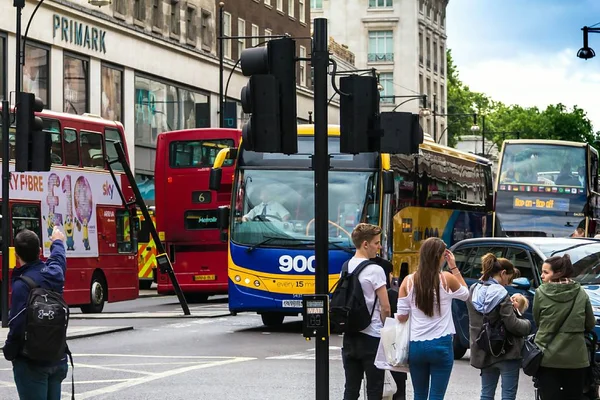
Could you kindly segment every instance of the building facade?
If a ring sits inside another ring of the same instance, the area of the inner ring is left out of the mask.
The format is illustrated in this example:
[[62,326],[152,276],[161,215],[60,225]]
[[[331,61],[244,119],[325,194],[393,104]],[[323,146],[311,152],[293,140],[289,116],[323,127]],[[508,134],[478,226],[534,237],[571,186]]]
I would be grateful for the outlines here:
[[336,41],[347,44],[349,49],[356,57],[355,66],[359,69],[376,68],[379,73],[379,81],[382,87],[382,94],[381,111],[406,111],[417,113],[424,108],[418,96],[424,94],[428,95],[425,107],[438,114],[435,127],[431,116],[423,118],[421,122],[423,129],[438,141],[447,143],[446,134],[442,135],[447,126],[445,117],[447,93],[446,64],[446,8],[449,0],[311,0],[311,18],[328,18],[328,32]]
[[[81,114],[90,113],[121,122],[125,125],[127,143],[133,169],[147,200],[152,201],[156,138],[161,132],[188,128],[218,126],[219,93],[218,8],[214,0],[112,0],[112,5],[99,8],[89,5],[87,0],[46,0],[40,7],[32,22],[24,52],[23,90],[34,93],[44,101],[45,108],[55,111]],[[261,33],[270,28],[275,33],[299,32],[302,27],[299,20],[300,0],[295,0],[294,13],[298,19],[280,11],[276,0],[271,8],[253,0],[237,1],[239,9],[249,10],[247,3],[272,14],[255,20],[231,9],[230,27],[236,34],[241,20],[248,18],[246,33],[251,37],[255,24]],[[1,1],[0,6],[0,97],[5,98],[14,90],[16,71],[15,9],[10,1]],[[229,102],[225,115],[226,126],[239,128],[245,120],[239,101],[241,89],[248,81],[237,68],[232,75],[227,94]],[[298,66],[298,119],[305,122],[313,108],[312,92],[301,81],[302,74],[310,76],[306,62]],[[233,51],[238,51],[238,43],[231,43],[230,56],[225,58],[225,82],[234,65]],[[23,32],[38,1],[28,1],[23,11]],[[333,124],[340,119],[335,101],[330,107],[330,120]],[[308,54],[311,42],[298,40]],[[282,16],[278,24],[269,25],[269,20],[276,21],[273,14]],[[282,7],[288,12],[287,0]],[[244,45],[253,45],[250,39]]]

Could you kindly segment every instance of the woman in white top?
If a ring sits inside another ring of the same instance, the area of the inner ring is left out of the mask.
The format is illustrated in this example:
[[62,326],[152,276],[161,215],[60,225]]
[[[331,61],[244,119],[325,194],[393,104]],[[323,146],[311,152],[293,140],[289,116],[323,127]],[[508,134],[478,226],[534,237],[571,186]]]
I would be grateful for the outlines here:
[[[409,365],[415,400],[440,400],[444,398],[454,362],[452,340],[452,336],[455,332],[451,309],[452,299],[467,300],[469,293],[465,282],[456,266],[454,255],[446,247],[445,243],[440,238],[429,238],[423,242],[420,249],[418,270],[404,280],[399,291],[397,317],[401,322],[410,321]],[[450,272],[441,272],[441,266],[447,261]]]

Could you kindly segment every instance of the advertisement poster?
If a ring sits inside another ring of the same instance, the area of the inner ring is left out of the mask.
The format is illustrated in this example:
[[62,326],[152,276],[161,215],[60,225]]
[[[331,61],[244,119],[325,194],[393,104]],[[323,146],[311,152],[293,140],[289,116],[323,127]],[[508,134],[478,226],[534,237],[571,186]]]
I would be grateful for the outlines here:
[[42,237],[44,256],[48,257],[50,253],[50,236],[55,225],[65,232],[67,257],[98,257],[98,243],[96,205],[113,205],[118,206],[122,203],[112,179],[108,174],[84,172],[71,170],[63,171],[55,170],[48,172],[29,172],[25,173],[11,172],[10,190],[10,198],[41,202],[42,228]]

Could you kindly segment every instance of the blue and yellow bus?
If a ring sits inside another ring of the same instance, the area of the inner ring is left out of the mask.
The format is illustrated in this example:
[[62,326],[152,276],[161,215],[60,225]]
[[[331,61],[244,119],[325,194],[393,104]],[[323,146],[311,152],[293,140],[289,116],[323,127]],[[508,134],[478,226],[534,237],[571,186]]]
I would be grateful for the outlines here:
[[[391,155],[372,152],[353,155],[340,153],[339,126],[329,126],[329,145],[331,167],[329,173],[329,278],[330,288],[337,280],[343,263],[352,256],[355,250],[350,237],[354,226],[362,221],[383,226],[383,257],[394,261],[394,276],[399,276],[403,265],[408,270],[415,270],[420,241],[430,236],[442,236],[450,245],[459,238],[483,236],[486,228],[486,218],[491,216],[491,163],[485,159],[436,144],[427,138],[420,148],[419,155]],[[315,293],[314,180],[311,162],[314,146],[314,125],[299,125],[298,130],[298,153],[293,155],[247,151],[241,146],[237,152],[228,235],[228,249],[229,307],[231,312],[258,312],[266,326],[281,324],[285,317],[301,313],[301,295]],[[229,150],[222,150],[213,166],[218,169],[228,156]]]

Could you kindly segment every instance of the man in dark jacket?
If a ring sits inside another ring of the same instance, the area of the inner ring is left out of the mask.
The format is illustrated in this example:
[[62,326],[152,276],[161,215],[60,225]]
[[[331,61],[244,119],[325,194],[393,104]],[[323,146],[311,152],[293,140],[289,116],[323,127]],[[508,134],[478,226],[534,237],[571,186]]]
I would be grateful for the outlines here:
[[25,276],[30,278],[39,286],[59,293],[63,293],[66,269],[66,255],[64,245],[65,235],[55,226],[51,238],[51,254],[47,261],[43,262],[39,259],[40,249],[40,240],[34,232],[27,230],[20,231],[16,236],[14,242],[17,259],[19,266],[13,270],[11,283],[12,289],[9,317],[9,332],[3,350],[5,358],[13,363],[13,375],[20,399],[35,400],[58,400],[61,396],[61,384],[67,374],[68,367],[66,354],[60,362],[45,363],[28,359],[21,354],[26,321],[26,308],[30,289],[26,282],[19,278]]

